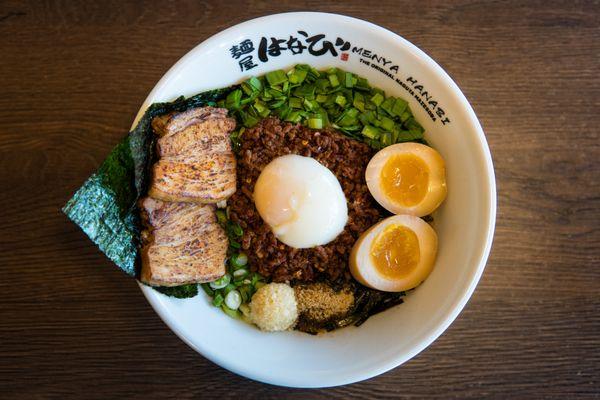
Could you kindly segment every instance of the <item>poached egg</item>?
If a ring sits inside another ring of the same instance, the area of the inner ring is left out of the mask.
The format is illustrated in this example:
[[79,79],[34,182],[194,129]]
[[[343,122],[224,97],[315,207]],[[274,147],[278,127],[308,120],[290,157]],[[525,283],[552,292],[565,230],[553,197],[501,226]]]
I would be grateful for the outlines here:
[[313,158],[290,154],[273,159],[262,171],[255,185],[253,196],[255,205],[261,217],[270,227],[276,238],[288,246],[301,249],[324,245],[336,238],[343,230],[348,218],[348,210],[345,196],[338,180],[330,170]]

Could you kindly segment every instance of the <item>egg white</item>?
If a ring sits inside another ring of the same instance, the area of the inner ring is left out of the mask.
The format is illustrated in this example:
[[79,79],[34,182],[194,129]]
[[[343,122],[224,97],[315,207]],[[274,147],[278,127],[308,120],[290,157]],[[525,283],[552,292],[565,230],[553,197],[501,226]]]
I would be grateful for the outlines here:
[[331,171],[313,158],[290,154],[273,159],[262,171],[255,185],[253,197],[257,209],[261,217],[270,227],[276,238],[292,248],[309,248],[326,244],[336,238],[344,229],[348,216],[347,202],[339,181]]

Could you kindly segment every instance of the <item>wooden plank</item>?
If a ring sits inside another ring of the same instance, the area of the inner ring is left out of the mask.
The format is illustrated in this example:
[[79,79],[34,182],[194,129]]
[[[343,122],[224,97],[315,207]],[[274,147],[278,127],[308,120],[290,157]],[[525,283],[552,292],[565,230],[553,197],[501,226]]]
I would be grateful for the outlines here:
[[[196,398],[200,397],[297,398],[547,398],[600,397],[600,350],[600,161],[599,134],[600,118],[600,3],[593,1],[500,1],[410,2],[378,1],[377,6],[355,0],[343,2],[193,2],[1,2],[0,6],[0,88],[0,188],[0,263],[2,267],[0,321],[0,389],[1,398]],[[302,9],[343,13],[365,19],[395,31],[425,50],[449,72],[470,99],[486,131],[496,166],[499,205],[496,238],[487,269],[470,303],[449,330],[427,350],[401,367],[368,381],[344,387],[309,391],[274,387],[246,380],[216,366],[187,347],[159,320],[131,280],[124,278],[58,210],[126,132],[140,104],[163,73],[190,48],[220,30],[255,16]]]

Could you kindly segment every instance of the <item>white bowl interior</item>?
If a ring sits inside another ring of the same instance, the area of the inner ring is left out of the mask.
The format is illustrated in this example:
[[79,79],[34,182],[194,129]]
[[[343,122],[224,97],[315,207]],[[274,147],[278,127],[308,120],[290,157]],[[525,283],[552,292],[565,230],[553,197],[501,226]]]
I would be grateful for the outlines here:
[[[448,198],[435,215],[435,227],[439,237],[439,254],[432,274],[421,286],[407,296],[404,304],[372,317],[359,328],[351,327],[319,336],[311,336],[300,332],[265,333],[230,318],[209,304],[204,294],[188,300],[171,299],[142,285],[142,290],[154,308],[175,333],[204,356],[230,370],[253,379],[286,386],[317,387],[344,384],[368,378],[390,369],[411,358],[438,337],[456,317],[470,296],[483,270],[491,244],[495,218],[495,183],[489,150],[480,126],[470,106],[458,88],[438,65],[418,49],[397,35],[367,22],[343,16],[319,13],[289,13],[260,18],[238,25],[212,37],[195,48],[178,62],[155,87],[140,110],[138,119],[149,104],[237,83],[252,75],[259,75],[278,68],[286,69],[297,63],[307,63],[319,68],[336,66],[368,78],[371,85],[384,89],[386,93],[407,99],[417,119],[426,129],[426,139],[445,157],[447,168]],[[298,30],[313,34],[323,34],[334,43],[338,36],[351,43],[347,62],[331,55],[313,56],[307,53],[292,55],[287,51],[265,63],[255,62],[260,65],[248,71],[241,72],[236,59],[232,59],[229,48],[249,38],[256,48],[262,36],[282,38],[299,37]],[[417,93],[425,91],[451,121],[443,125],[441,117],[433,121],[415,98],[400,84],[374,68],[360,61],[361,56],[351,48],[362,48],[387,59],[388,64],[378,63],[383,68],[398,64],[397,78]],[[417,83],[406,81],[411,76]]]

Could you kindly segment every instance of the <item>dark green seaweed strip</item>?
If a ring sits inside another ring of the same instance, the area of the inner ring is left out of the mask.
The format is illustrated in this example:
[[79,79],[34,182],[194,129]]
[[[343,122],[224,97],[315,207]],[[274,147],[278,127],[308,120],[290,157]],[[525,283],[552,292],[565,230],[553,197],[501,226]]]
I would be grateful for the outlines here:
[[[151,104],[136,126],[112,151],[96,172],[92,175],[65,205],[63,212],[84,231],[106,256],[130,276],[138,277],[140,266],[139,260],[140,234],[141,230],[137,200],[146,194],[152,165],[155,160],[154,146],[155,138],[151,126],[152,119],[156,116],[176,111],[180,112],[194,107],[214,105],[236,87],[204,92],[186,99],[181,97],[172,102]],[[195,291],[188,287],[184,289],[169,288],[162,291],[168,293],[175,293],[179,297],[193,297],[197,292],[197,286]]]
[[63,209],[64,213],[84,231],[106,256],[130,276],[136,276],[136,261],[138,250],[139,226],[138,215],[131,212],[132,205],[137,197],[134,182],[133,163],[130,147],[130,138],[129,136],[116,146],[99,168],[84,184],[67,203]]
[[186,298],[195,297],[198,293],[198,284],[189,284],[173,287],[154,287],[154,289],[168,296],[178,298]]

